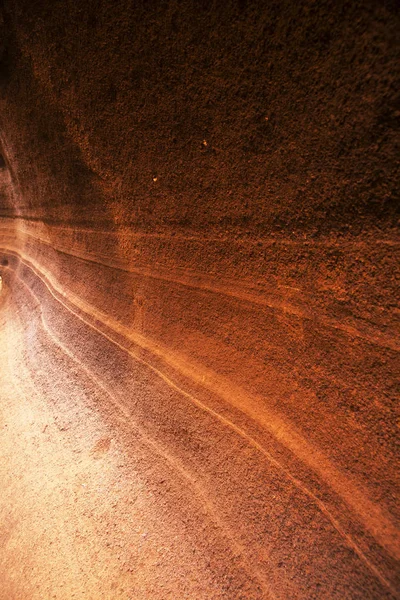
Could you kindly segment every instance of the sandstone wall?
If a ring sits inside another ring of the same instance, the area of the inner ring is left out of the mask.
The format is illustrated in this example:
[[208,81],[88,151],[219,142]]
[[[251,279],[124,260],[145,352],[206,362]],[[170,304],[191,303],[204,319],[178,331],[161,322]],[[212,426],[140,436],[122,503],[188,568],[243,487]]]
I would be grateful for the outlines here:
[[[214,557],[210,569],[227,598],[381,598],[394,596],[400,547],[396,522],[398,407],[396,400],[399,342],[397,297],[399,241],[396,229],[398,169],[396,78],[398,14],[391,2],[211,2],[167,2],[6,0],[2,9],[0,57],[0,220],[1,274],[25,324],[27,366],[39,381],[44,375],[35,357],[50,335],[75,362],[77,381],[92,374],[88,395],[103,384],[112,398],[99,400],[99,412],[116,424],[118,411],[145,433],[176,466],[166,480],[182,480],[202,502],[179,502],[170,491],[171,510],[192,522],[200,547]],[[217,543],[201,523],[206,522],[203,510],[225,537]]]

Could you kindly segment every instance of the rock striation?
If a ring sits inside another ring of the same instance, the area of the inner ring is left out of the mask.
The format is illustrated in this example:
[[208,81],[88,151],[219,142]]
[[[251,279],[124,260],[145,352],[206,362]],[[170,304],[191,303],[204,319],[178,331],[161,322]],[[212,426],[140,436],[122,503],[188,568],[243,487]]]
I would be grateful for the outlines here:
[[397,183],[398,111],[395,98],[398,13],[392,2],[259,2],[252,0],[166,2],[6,0],[0,4],[0,275],[2,422],[0,474],[7,490],[0,505],[4,543],[0,558],[1,599],[71,598],[224,599],[395,598],[399,587],[398,438],[397,374],[399,366]]

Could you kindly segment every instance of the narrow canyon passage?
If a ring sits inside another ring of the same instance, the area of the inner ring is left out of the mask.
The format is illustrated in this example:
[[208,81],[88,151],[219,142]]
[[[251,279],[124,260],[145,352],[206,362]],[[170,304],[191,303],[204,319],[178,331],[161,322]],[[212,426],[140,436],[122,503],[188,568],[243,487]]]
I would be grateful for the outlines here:
[[94,1],[88,3],[3,0],[0,11],[0,600],[114,600],[226,600],[391,599],[399,597],[399,338],[398,271],[400,243],[398,233],[398,112],[395,98],[399,18],[392,3],[282,2],[231,1],[227,3]]

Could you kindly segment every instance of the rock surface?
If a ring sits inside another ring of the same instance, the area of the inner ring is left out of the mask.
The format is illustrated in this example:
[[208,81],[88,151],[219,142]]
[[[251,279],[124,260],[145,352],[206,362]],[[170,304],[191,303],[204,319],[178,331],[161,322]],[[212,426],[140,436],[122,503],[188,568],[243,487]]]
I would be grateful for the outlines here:
[[72,599],[198,600],[277,599],[394,599],[399,588],[398,433],[399,312],[398,301],[398,108],[396,98],[399,15],[395,3],[324,1],[143,1],[5,0],[0,3],[0,478],[1,600]]

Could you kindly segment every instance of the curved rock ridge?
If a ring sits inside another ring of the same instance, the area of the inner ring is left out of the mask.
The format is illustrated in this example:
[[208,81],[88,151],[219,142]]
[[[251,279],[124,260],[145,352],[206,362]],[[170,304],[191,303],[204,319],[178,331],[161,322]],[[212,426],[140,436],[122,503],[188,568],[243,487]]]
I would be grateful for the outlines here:
[[72,2],[5,0],[1,7],[0,84],[0,452],[0,475],[4,492],[0,505],[2,550],[0,556],[0,600],[52,598],[113,599],[374,599],[399,597],[398,418],[399,329],[396,134],[395,82],[397,13],[392,4],[283,2],[266,5],[251,0],[225,3],[92,1],[81,7]]

